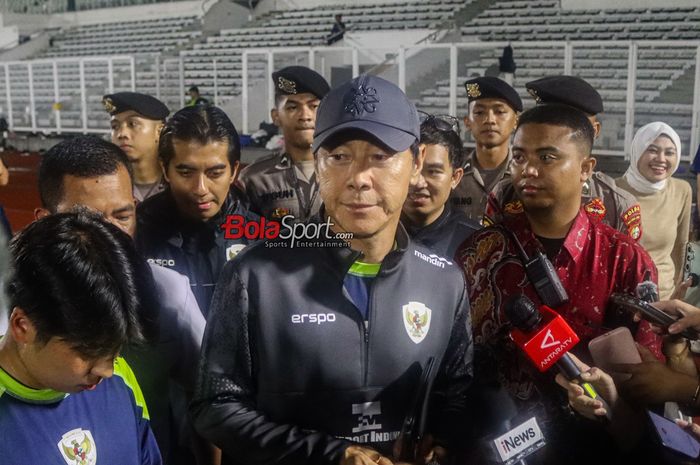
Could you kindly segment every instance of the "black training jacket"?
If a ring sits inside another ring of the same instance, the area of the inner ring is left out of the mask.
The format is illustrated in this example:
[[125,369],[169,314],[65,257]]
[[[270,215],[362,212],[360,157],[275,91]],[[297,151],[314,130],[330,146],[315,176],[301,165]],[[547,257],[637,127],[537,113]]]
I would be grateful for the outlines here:
[[172,269],[189,278],[192,291],[203,314],[206,318],[216,283],[225,263],[251,242],[243,237],[239,239],[227,239],[221,225],[228,215],[241,215],[248,221],[259,221],[258,215],[249,211],[247,204],[240,193],[232,188],[219,213],[207,222],[196,222],[182,218],[169,189],[148,198],[137,206],[137,216],[136,245],[143,256],[150,262]]
[[264,242],[251,246],[226,265],[216,289],[205,334],[197,391],[192,407],[196,428],[204,437],[223,449],[226,464],[336,464],[345,448],[353,441],[388,453],[399,432],[417,386],[422,368],[429,356],[435,356],[438,368],[433,391],[430,430],[440,441],[449,443],[460,424],[466,421],[465,394],[472,377],[472,342],[468,303],[462,271],[443,258],[431,258],[432,252],[410,242],[404,229],[399,227],[395,249],[385,257],[370,292],[370,318],[367,326],[344,290],[343,280],[351,265],[361,254],[348,248],[269,248]]

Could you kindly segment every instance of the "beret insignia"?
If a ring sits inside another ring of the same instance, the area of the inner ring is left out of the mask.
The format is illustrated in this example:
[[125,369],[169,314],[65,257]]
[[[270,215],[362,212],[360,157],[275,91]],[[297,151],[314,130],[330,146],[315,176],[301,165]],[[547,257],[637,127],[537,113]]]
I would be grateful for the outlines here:
[[112,113],[116,110],[116,108],[111,98],[104,98],[102,102],[104,108],[107,112],[111,114]]
[[288,94],[296,94],[297,92],[296,86],[296,82],[285,78],[279,75],[277,85],[279,89]]
[[476,98],[480,96],[481,96],[481,91],[478,84],[476,83],[467,83],[466,86],[467,94],[469,98]]

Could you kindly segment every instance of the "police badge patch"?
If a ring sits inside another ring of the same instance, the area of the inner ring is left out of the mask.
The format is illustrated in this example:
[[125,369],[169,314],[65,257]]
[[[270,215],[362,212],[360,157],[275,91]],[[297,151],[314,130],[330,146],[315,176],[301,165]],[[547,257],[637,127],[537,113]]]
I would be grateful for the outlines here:
[[68,465],[95,465],[96,461],[97,453],[94,439],[90,431],[77,428],[64,434],[57,445],[61,454]]
[[403,322],[409,338],[416,344],[418,344],[424,340],[429,330],[431,321],[431,309],[427,307],[422,302],[410,302],[402,307]]

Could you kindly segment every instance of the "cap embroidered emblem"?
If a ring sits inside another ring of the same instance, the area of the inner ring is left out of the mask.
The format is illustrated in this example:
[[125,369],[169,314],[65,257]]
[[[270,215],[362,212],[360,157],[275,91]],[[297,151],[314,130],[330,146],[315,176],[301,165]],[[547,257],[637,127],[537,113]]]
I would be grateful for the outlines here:
[[288,94],[297,94],[296,83],[293,81],[285,78],[279,75],[277,85],[279,89]]
[[102,102],[104,107],[107,112],[111,114],[112,113],[116,110],[116,107],[113,102],[111,98],[104,98]]
[[372,87],[367,87],[360,85],[359,87],[348,92],[344,98],[344,109],[346,113],[349,113],[355,116],[361,116],[364,112],[373,113],[376,111],[376,103],[381,102],[378,98],[376,89]]
[[527,90],[529,94],[533,97],[537,104],[542,103],[542,100],[540,96],[538,95],[536,90],[532,88],[528,88]]
[[467,83],[466,86],[467,94],[469,98],[476,98],[482,95],[478,84],[476,83]]

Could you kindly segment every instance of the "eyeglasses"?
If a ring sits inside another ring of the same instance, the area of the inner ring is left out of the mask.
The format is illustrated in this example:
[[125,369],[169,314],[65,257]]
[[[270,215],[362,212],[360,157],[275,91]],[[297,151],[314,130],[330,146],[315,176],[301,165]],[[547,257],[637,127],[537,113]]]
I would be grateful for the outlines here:
[[460,133],[459,119],[449,115],[433,115],[419,110],[419,119],[421,126],[426,125],[431,125],[440,131],[452,131],[459,135]]

